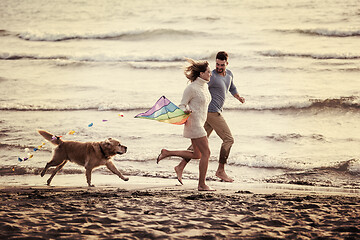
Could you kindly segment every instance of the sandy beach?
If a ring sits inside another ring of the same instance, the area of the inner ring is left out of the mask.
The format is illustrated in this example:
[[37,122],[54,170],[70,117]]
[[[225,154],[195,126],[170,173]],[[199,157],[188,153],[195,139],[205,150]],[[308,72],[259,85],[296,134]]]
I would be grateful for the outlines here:
[[[0,192],[1,209],[0,218],[0,239],[7,239],[356,239],[360,238],[359,218],[360,210],[358,193],[315,191],[308,189],[297,190],[274,188],[234,185],[218,182],[209,183],[216,188],[217,192],[200,192],[194,189],[197,181],[192,181],[183,186],[176,185],[174,179],[165,179],[160,182],[143,181],[147,178],[135,178],[133,183],[120,183],[112,186],[101,183],[98,187],[91,188],[71,185],[67,186],[2,186]],[[66,175],[58,175],[59,181],[66,178]]]

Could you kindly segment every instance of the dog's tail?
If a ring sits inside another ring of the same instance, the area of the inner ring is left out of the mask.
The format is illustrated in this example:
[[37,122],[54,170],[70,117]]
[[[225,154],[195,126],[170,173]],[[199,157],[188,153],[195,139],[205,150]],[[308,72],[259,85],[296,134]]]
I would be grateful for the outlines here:
[[38,133],[44,137],[44,138],[50,142],[55,145],[59,145],[64,142],[60,139],[60,137],[54,135],[44,130],[38,130]]

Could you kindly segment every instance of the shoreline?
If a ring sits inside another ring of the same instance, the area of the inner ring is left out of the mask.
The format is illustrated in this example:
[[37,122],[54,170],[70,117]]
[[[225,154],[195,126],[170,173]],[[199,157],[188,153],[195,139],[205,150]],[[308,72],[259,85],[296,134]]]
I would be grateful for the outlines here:
[[[281,194],[285,193],[304,194],[333,195],[356,196],[360,196],[360,189],[353,188],[327,187],[291,184],[256,182],[250,183],[238,181],[230,183],[219,181],[209,181],[208,179],[207,184],[216,190],[215,193],[224,193],[228,194],[233,192],[242,191],[246,191],[255,194]],[[161,178],[137,176],[127,176],[131,179],[126,182],[116,176],[111,174],[105,175],[97,173],[92,173],[92,182],[96,188],[115,189],[123,189],[128,191],[139,190],[143,191],[150,190],[158,190],[171,189],[191,191],[197,191],[197,180],[189,179],[183,179],[184,185],[180,185],[176,178]],[[92,189],[87,186],[85,174],[81,173],[78,174],[57,174],[49,187],[45,184],[49,174],[42,177],[38,175],[14,175],[0,176],[0,190],[29,188],[32,189],[72,188],[87,189]]]
[[[219,181],[208,181],[207,184],[217,190],[214,192],[229,193],[239,191],[249,191],[256,194],[289,193],[331,195],[356,195],[360,196],[360,189],[356,189],[335,187],[328,187],[278,183],[252,182],[252,183],[237,181],[230,183]],[[96,188],[104,188],[115,189],[120,188],[128,191],[137,190],[162,190],[165,188],[174,188],[178,190],[192,190],[197,191],[197,180],[189,179],[183,179],[184,185],[181,185],[175,178],[163,178],[136,176],[127,176],[131,179],[126,182],[116,176],[111,174],[105,175],[97,173],[92,173],[92,182]],[[0,190],[11,188],[32,188],[36,189],[66,188],[80,188],[88,189],[84,172],[78,174],[57,174],[53,180],[50,186],[46,186],[46,181],[50,175],[48,174],[43,177],[36,175],[28,175],[0,176]]]

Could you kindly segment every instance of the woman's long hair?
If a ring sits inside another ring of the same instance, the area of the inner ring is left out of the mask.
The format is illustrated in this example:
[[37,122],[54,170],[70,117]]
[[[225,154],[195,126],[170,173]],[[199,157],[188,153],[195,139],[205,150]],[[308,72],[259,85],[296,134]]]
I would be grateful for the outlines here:
[[209,65],[210,64],[206,61],[196,61],[192,59],[188,58],[185,59],[191,64],[187,66],[186,65],[184,72],[185,76],[192,82],[196,80],[200,75],[200,72],[205,72],[207,69]]

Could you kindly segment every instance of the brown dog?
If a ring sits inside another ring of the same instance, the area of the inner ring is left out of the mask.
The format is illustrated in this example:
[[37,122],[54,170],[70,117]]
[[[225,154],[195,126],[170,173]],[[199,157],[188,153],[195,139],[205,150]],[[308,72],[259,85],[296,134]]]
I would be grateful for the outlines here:
[[61,140],[60,138],[43,130],[38,130],[39,134],[56,146],[51,161],[47,163],[41,174],[42,178],[48,169],[53,166],[57,166],[47,182],[49,186],[56,173],[63,168],[68,161],[74,162],[85,167],[88,186],[93,187],[91,183],[91,174],[93,169],[102,165],[106,165],[109,170],[125,181],[129,181],[129,178],[123,176],[113,163],[111,157],[117,154],[124,154],[127,150],[126,146],[121,145],[119,141],[111,138],[101,142],[88,142],[66,141]]

